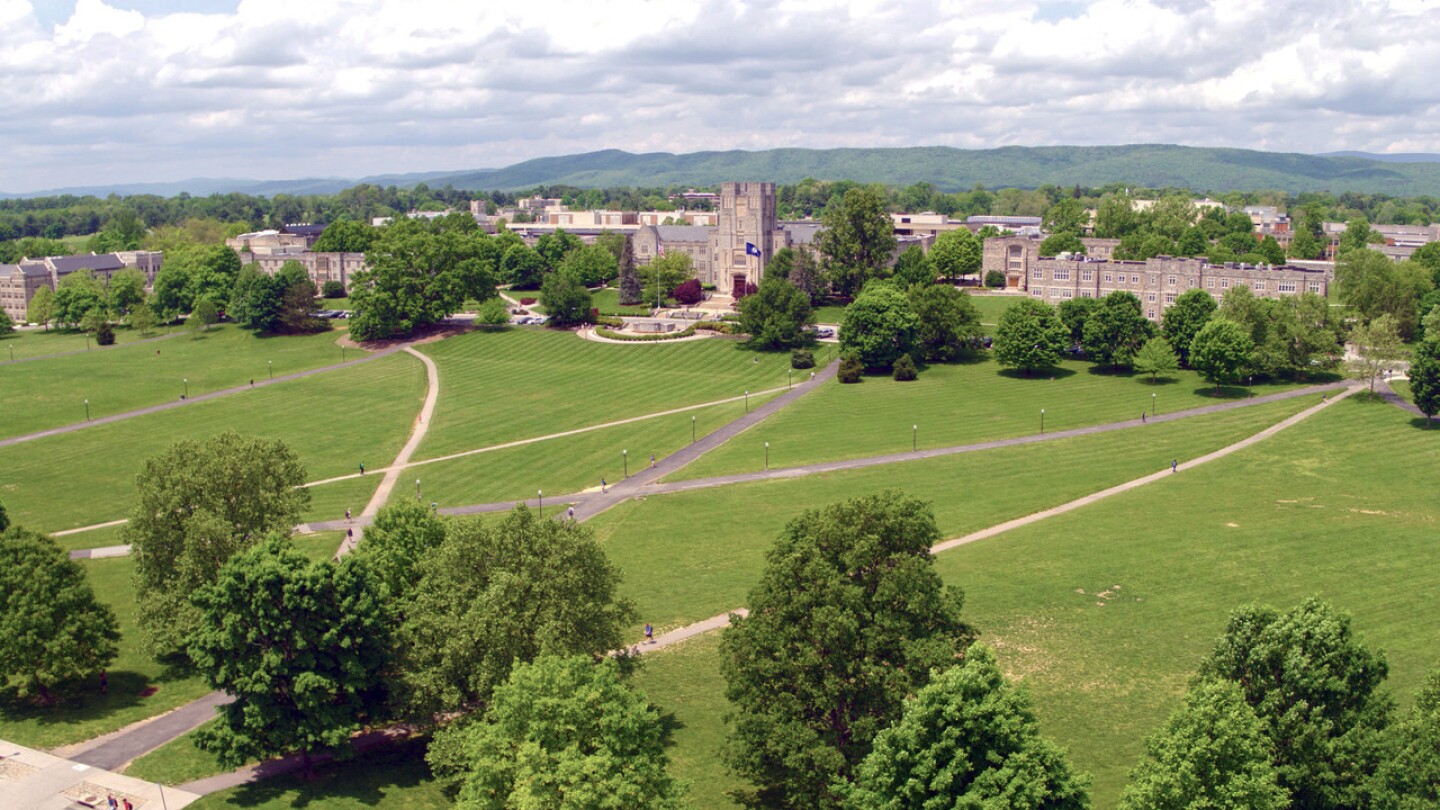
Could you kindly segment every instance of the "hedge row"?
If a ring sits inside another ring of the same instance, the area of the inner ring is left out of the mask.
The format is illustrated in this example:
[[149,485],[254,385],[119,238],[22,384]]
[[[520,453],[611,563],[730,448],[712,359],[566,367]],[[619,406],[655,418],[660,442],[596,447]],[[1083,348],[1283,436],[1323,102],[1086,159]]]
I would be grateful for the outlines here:
[[594,333],[605,338],[624,341],[655,341],[672,340],[690,336],[695,333],[697,327],[693,325],[679,332],[661,333],[633,334],[614,331],[603,326],[597,326]]

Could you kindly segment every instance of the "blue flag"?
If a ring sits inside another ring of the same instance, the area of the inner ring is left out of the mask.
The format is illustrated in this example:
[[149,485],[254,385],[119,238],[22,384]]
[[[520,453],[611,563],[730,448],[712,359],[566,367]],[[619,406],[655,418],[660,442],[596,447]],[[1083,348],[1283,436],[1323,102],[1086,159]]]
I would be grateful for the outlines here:
[[750,256],[761,257],[763,256],[759,248],[753,243],[747,242],[746,245],[746,254]]

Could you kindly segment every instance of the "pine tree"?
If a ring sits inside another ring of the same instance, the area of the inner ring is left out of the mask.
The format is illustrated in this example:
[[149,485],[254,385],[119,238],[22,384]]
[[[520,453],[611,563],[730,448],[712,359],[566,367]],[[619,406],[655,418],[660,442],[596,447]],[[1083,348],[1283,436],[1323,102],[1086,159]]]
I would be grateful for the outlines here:
[[639,304],[643,298],[639,279],[635,266],[632,238],[627,235],[624,240],[619,259],[619,305],[626,306]]

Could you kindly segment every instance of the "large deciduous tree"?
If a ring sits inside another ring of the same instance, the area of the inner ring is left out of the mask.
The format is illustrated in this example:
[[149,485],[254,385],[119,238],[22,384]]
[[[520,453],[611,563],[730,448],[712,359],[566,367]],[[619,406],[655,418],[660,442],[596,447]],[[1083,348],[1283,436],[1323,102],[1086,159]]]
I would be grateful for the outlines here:
[[144,274],[136,268],[128,267],[115,273],[110,279],[109,285],[110,304],[116,312],[123,315],[128,314],[138,305],[144,302],[146,297],[146,279]]
[[634,616],[631,604],[617,596],[620,572],[607,558],[590,529],[572,521],[543,520],[522,506],[499,520],[462,519],[448,523],[444,540],[422,558],[399,641],[408,704],[420,716],[472,708],[488,700],[494,688],[505,681],[516,663],[532,661],[541,654],[602,656],[621,645],[621,628]]
[[934,569],[929,547],[941,538],[929,504],[891,492],[842,502],[802,514],[787,525],[768,554],[760,583],[750,592],[748,617],[733,616],[721,644],[722,671],[732,708],[726,757],[731,766],[758,788],[761,800],[772,806],[799,808],[838,807],[841,798],[834,783],[850,780],[856,767],[870,753],[875,735],[901,717],[905,698],[928,684],[934,672],[954,665],[973,639],[973,631],[960,618],[963,596],[957,588],[944,586]]
[[1040,369],[1056,366],[1060,359],[1060,355],[1068,346],[1069,333],[1054,308],[1042,302],[1026,298],[1014,303],[1000,317],[993,343],[994,356],[1001,365],[1018,369],[1027,374]]
[[468,298],[483,302],[494,295],[500,244],[481,232],[405,218],[382,228],[367,255],[367,269],[353,276],[351,297],[356,311],[350,323],[350,334],[358,340],[380,339],[410,334],[414,329],[439,322],[460,309]]
[[243,437],[231,430],[203,441],[183,440],[144,462],[137,478],[138,500],[122,533],[123,542],[131,544],[135,567],[135,587],[141,622],[154,655],[167,655],[182,651],[185,638],[200,620],[189,600],[190,593],[213,581],[217,570],[234,554],[252,545],[269,532],[288,532],[298,521],[309,500],[304,469],[293,452],[283,442]]
[[1238,382],[1253,365],[1254,344],[1246,330],[1238,324],[1227,319],[1216,318],[1205,324],[1192,340],[1190,351],[1190,366],[1214,385],[1217,393],[1220,385]]
[[1261,722],[1237,685],[1225,680],[1201,680],[1187,694],[1183,705],[1171,715],[1164,728],[1147,740],[1144,757],[1131,773],[1131,782],[1122,796],[1119,810],[1209,810],[1216,807],[1232,810],[1283,810],[1289,806],[1287,792],[1278,786],[1276,770],[1272,764],[1274,749]]
[[551,324],[557,326],[570,326],[590,322],[593,305],[592,295],[583,283],[565,271],[547,273],[541,288],[539,299],[549,317]]
[[55,699],[54,693],[60,686],[93,675],[108,666],[118,653],[119,627],[112,610],[97,600],[83,570],[54,539],[19,527],[4,528],[8,521],[0,509],[0,683],[14,688],[18,694],[46,705]]
[[915,348],[924,359],[930,361],[952,361],[975,348],[983,334],[979,315],[968,293],[947,283],[911,287],[908,298],[917,317]]
[[235,697],[234,702],[219,708],[219,721],[196,732],[196,746],[214,753],[221,764],[232,768],[250,761],[301,751],[308,773],[311,751],[345,745],[352,734],[379,717],[384,698],[380,677],[387,650],[387,627],[377,593],[367,584],[362,564],[352,560],[313,562],[292,547],[287,537],[273,536],[224,563],[212,582],[196,590],[191,598],[202,619],[187,637],[189,657],[208,685]]
[[498,686],[482,721],[462,721],[437,731],[426,758],[442,781],[457,791],[460,806],[493,810],[512,808],[551,808],[567,810],[608,807],[660,810],[685,808],[684,786],[668,774],[664,723],[643,694],[623,681],[618,663],[613,659],[547,656],[516,666],[505,683]]
[[1373,394],[1375,381],[1385,371],[1393,367],[1402,356],[1402,342],[1396,320],[1388,315],[1382,315],[1370,323],[1355,325],[1349,337],[1355,348],[1354,356],[1349,364],[1351,374],[1357,379],[1367,384]]
[[542,283],[546,268],[545,261],[538,252],[523,243],[508,247],[502,257],[500,268],[500,278],[510,284],[516,290],[536,290]]
[[738,304],[740,330],[750,336],[749,346],[762,349],[789,349],[809,343],[812,339],[804,330],[813,320],[812,309],[808,297],[785,279],[766,275],[755,294],[744,297]]
[[1352,630],[1350,616],[1317,599],[1310,597],[1285,614],[1269,606],[1251,604],[1232,611],[1224,633],[1200,668],[1201,677],[1235,682],[1260,721],[1273,750],[1279,785],[1291,796],[1291,807],[1309,810],[1336,810],[1358,806],[1364,777],[1375,770],[1380,753],[1379,732],[1387,723],[1392,701],[1380,688],[1389,670],[1385,658],[1366,647]]
[[377,229],[365,223],[351,220],[340,220],[328,224],[311,249],[316,252],[351,252],[364,253],[369,251],[377,236]]
[[1134,370],[1139,373],[1151,375],[1151,383],[1156,382],[1159,374],[1171,371],[1175,371],[1178,367],[1178,361],[1168,342],[1162,337],[1154,337],[1147,341],[1135,355],[1131,364]]
[[1342,301],[1354,308],[1367,322],[1388,314],[1394,318],[1401,338],[1408,340],[1414,336],[1417,323],[1417,302],[1434,287],[1430,271],[1422,265],[1411,261],[1397,263],[1375,250],[1357,249],[1342,253],[1336,264],[1335,273],[1337,291]]
[[1114,369],[1131,364],[1135,354],[1154,333],[1153,324],[1144,317],[1142,302],[1131,292],[1117,291],[1105,295],[1085,320],[1082,342],[1087,357],[1098,364],[1108,364]]
[[1413,350],[1411,366],[1409,372],[1410,386],[1415,405],[1431,420],[1440,410],[1440,334],[1417,345]]
[[900,356],[908,353],[914,348],[919,319],[905,294],[898,290],[890,282],[873,282],[867,286],[844,311],[839,336],[842,351],[856,353],[868,369],[889,369]]
[[823,217],[824,228],[817,237],[820,252],[825,258],[825,274],[835,292],[844,295],[850,295],[861,289],[868,280],[881,276],[889,264],[896,245],[893,222],[886,210],[883,193],[871,188],[858,187],[847,190],[839,204],[830,206]]
[[71,273],[60,280],[54,293],[53,316],[58,323],[71,326],[79,326],[87,314],[97,310],[103,313],[107,306],[105,290],[88,269],[82,269]]
[[966,650],[964,663],[938,675],[905,704],[902,718],[876,736],[873,749],[856,770],[853,784],[840,783],[837,788],[845,797],[845,810],[927,810],[931,808],[978,808],[1001,807],[1013,810],[1086,810],[1090,805],[1086,793],[1087,779],[1074,773],[1061,749],[1041,736],[1026,692],[1007,683],[990,648],[977,644]]
[[689,254],[677,250],[656,258],[637,270],[641,286],[641,296],[643,301],[653,307],[663,306],[666,299],[670,297],[679,285],[694,276],[693,261]]
[[[919,245],[912,245],[898,255],[894,268],[893,277],[902,290],[919,285],[927,286],[933,284],[936,278],[936,271],[929,257]],[[786,266],[787,276],[790,267]]]
[[1180,294],[1172,305],[1164,309],[1162,332],[1184,364],[1189,365],[1190,346],[1195,336],[1215,314],[1218,304],[1208,292],[1199,288],[1193,288]]
[[952,279],[979,273],[983,257],[983,241],[966,227],[939,234],[929,253],[930,261],[936,272],[943,278]]
[[1432,671],[1416,699],[1412,710],[1404,720],[1391,726],[1386,733],[1386,742],[1377,770],[1366,786],[1367,810],[1429,810],[1440,806],[1440,671]]
[[47,332],[51,321],[55,319],[55,310],[54,291],[48,286],[41,286],[34,294],[29,302],[26,317],[29,322],[41,324]]
[[616,277],[618,270],[617,260],[612,252],[603,245],[595,244],[586,246],[570,252],[563,259],[560,270],[569,274],[586,287],[595,287],[604,285]]

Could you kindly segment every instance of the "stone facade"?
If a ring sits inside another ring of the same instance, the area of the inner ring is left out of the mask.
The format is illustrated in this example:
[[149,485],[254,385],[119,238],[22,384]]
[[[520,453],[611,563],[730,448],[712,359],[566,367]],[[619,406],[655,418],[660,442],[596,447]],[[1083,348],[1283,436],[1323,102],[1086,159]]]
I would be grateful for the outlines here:
[[[690,255],[695,269],[695,277],[705,284],[713,284],[721,294],[733,294],[746,284],[758,284],[763,277],[765,266],[776,251],[792,245],[791,231],[778,225],[774,183],[722,183],[715,227],[646,225],[635,231],[634,244],[636,263],[643,265],[668,252],[677,251]],[[759,256],[747,252],[747,244],[754,246]]]
[[164,254],[154,251],[125,251],[115,253],[24,259],[16,265],[0,265],[0,307],[16,323],[26,323],[29,302],[41,287],[58,288],[59,282],[71,273],[81,270],[89,270],[102,285],[107,284],[114,274],[129,268],[138,269],[145,277],[147,290],[151,289],[162,264]]
[[1116,261],[1077,257],[1069,259],[1051,258],[1037,259],[1029,265],[1021,288],[1048,304],[1055,305],[1072,298],[1098,298],[1115,291],[1131,292],[1140,298],[1146,318],[1159,321],[1165,308],[1174,302],[1177,296],[1189,289],[1202,288],[1219,300],[1231,288],[1242,285],[1249,287],[1256,296],[1276,298],[1310,292],[1326,296],[1333,271],[1313,267],[1230,264],[1212,265],[1202,259],[1159,257],[1144,261]]
[[344,285],[348,295],[351,288],[351,276],[366,268],[364,253],[318,252],[303,251],[278,252],[258,254],[250,252],[240,252],[239,257],[242,265],[254,262],[262,272],[273,277],[287,261],[296,261],[303,267],[318,291],[328,281],[339,281]]

